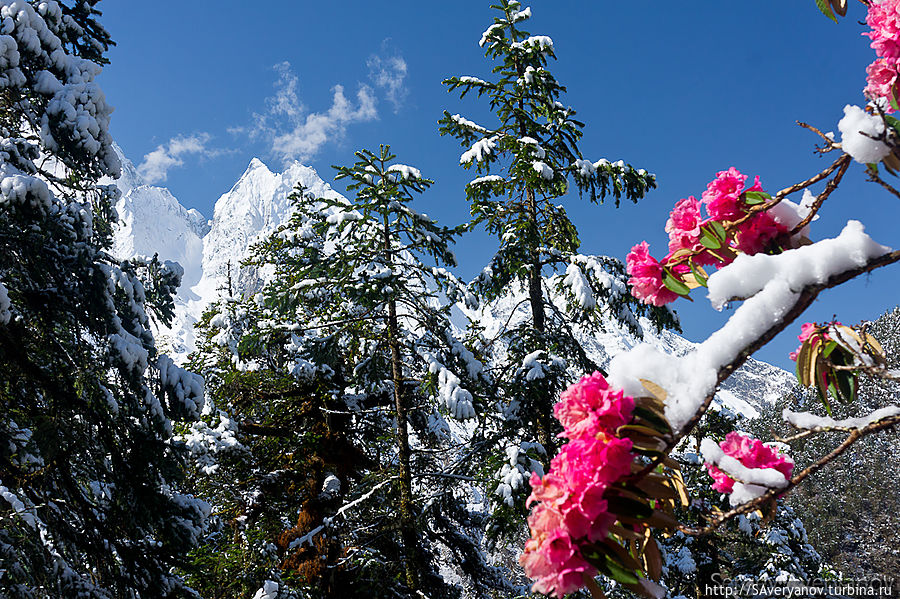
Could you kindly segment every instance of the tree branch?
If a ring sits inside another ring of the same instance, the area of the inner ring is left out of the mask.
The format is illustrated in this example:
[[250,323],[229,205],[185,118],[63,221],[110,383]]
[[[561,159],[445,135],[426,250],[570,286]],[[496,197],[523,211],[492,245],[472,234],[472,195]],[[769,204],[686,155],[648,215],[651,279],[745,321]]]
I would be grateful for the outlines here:
[[761,496],[746,503],[740,505],[727,512],[719,514],[710,519],[710,524],[704,527],[687,527],[679,524],[678,530],[687,535],[696,536],[707,534],[712,532],[724,522],[739,515],[752,512],[769,502],[790,491],[806,478],[844,453],[850,446],[861,438],[872,433],[900,424],[900,416],[893,416],[872,423],[862,428],[852,430],[846,439],[831,452],[806,468],[791,479],[786,487],[779,489],[771,489]]

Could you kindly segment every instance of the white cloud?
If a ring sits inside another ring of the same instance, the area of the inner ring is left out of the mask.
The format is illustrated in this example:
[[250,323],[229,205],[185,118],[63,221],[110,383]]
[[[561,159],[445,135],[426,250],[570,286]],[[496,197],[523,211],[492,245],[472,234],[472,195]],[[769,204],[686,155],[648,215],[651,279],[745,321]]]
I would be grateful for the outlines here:
[[408,90],[405,85],[405,81],[408,69],[406,61],[396,52],[388,54],[388,40],[384,40],[382,47],[383,51],[382,55],[371,55],[366,62],[369,70],[369,76],[376,86],[383,89],[387,99],[394,107],[395,113],[399,111],[402,104],[408,94]]
[[189,136],[177,136],[171,139],[165,144],[160,145],[153,151],[145,155],[137,170],[147,183],[157,183],[166,181],[169,169],[184,165],[183,156],[190,154],[198,154],[204,157],[216,156],[220,151],[209,149],[206,145],[212,137],[207,133],[200,133]]
[[343,85],[336,85],[332,90],[332,104],[328,111],[309,113],[300,100],[298,93],[298,77],[292,72],[289,62],[282,62],[274,67],[280,76],[275,84],[276,94],[267,100],[267,110],[265,114],[255,114],[255,125],[250,131],[251,137],[270,139],[272,152],[285,160],[295,159],[306,160],[314,156],[326,142],[342,138],[350,124],[377,119],[376,100],[372,88],[361,84],[356,94],[355,106],[345,95]]

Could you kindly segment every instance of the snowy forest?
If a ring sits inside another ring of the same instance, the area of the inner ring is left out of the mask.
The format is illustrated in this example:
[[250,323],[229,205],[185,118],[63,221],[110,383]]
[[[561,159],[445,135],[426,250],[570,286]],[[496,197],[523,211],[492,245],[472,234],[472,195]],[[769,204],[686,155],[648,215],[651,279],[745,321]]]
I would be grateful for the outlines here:
[[[651,198],[659,182],[640,156],[587,156],[581,149],[593,130],[568,103],[591,103],[570,95],[553,70],[568,57],[540,32],[541,12],[515,0],[496,0],[492,22],[470,21],[485,78],[447,72],[439,77],[449,99],[472,109],[471,115],[436,107],[441,120],[419,134],[455,147],[469,182],[455,192],[470,217],[466,222],[440,223],[422,211],[436,178],[388,145],[348,150],[344,162],[325,174],[295,161],[277,174],[255,157],[209,219],[185,207],[131,162],[111,134],[112,108],[98,81],[115,41],[97,0],[0,0],[0,599],[102,599],[511,598],[891,597],[900,567],[900,495],[897,491],[900,409],[900,306],[857,322],[841,322],[841,305],[830,303],[833,320],[811,323],[806,313],[823,292],[863,277],[896,277],[900,239],[873,239],[854,218],[831,238],[816,230],[853,170],[868,180],[865,191],[891,221],[900,197],[900,0],[806,0],[809,19],[832,20],[834,36],[865,35],[875,54],[857,69],[866,86],[837,123],[800,123],[820,166],[781,189],[764,187],[765,173],[744,173],[725,155],[707,169],[716,175],[671,199],[645,227],[648,237],[664,232],[667,248],[636,239],[622,256],[581,253],[592,224],[573,217],[564,200],[611,211]],[[729,316],[706,339],[686,340],[676,309],[688,301]],[[798,337],[791,373],[752,357],[784,330]],[[491,240],[477,277],[463,277],[453,250],[477,233]]]

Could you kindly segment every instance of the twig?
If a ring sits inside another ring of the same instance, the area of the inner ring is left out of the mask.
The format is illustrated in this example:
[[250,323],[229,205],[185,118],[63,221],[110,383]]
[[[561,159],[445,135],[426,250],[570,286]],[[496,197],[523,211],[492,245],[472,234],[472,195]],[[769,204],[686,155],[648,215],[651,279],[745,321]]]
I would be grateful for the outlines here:
[[796,487],[803,480],[835,459],[843,453],[854,443],[864,436],[893,426],[900,423],[900,416],[893,416],[877,421],[859,429],[854,429],[842,443],[831,452],[806,468],[791,479],[786,487],[778,489],[771,489],[761,496],[746,503],[742,504],[727,512],[719,514],[711,519],[710,524],[704,527],[690,527],[679,525],[678,530],[687,535],[696,536],[707,534],[712,532],[724,522],[739,515],[755,511],[761,506]]
[[770,209],[779,203],[786,197],[792,194],[807,188],[827,178],[831,173],[840,168],[846,169],[851,160],[849,155],[844,154],[828,167],[819,173],[803,181],[792,185],[777,192],[769,202],[751,207],[745,215],[739,219],[727,225],[727,229],[732,229],[742,224],[751,218],[756,214]]
[[871,169],[867,169],[867,173],[869,176],[869,180],[877,183],[885,189],[896,197],[900,198],[900,192],[882,179],[880,177],[875,171]]
[[820,153],[826,153],[835,149],[839,149],[839,146],[835,143],[833,139],[829,137],[817,128],[804,122],[797,121],[798,125],[811,131],[818,135],[825,141],[826,145],[823,149],[819,150]]
[[806,217],[791,230],[790,235],[792,236],[798,233],[812,221],[824,202],[837,187],[849,167],[851,161],[850,156],[845,154],[837,162],[843,161],[834,177],[828,183],[825,188],[817,197]]

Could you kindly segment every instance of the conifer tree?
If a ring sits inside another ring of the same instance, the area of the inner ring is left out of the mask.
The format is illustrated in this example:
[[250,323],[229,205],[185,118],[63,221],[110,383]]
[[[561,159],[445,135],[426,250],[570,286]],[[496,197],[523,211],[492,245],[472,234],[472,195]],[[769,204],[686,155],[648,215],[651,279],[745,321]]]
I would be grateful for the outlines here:
[[[258,464],[262,447],[245,423],[251,411],[258,430],[281,430],[294,463],[277,467],[289,480],[300,462],[318,461],[312,481],[283,491],[294,494],[295,511],[281,516],[298,519],[288,531],[273,525],[267,534],[277,537],[277,565],[271,569],[271,581],[355,596],[406,596],[420,590],[433,597],[457,597],[462,589],[443,580],[437,563],[455,564],[468,589],[510,589],[498,571],[487,564],[480,547],[482,521],[458,498],[472,483],[466,433],[458,422],[479,416],[488,380],[474,354],[457,335],[450,319],[451,302],[464,300],[464,288],[444,267],[456,264],[450,246],[459,230],[444,228],[409,206],[414,197],[432,184],[416,168],[396,163],[387,146],[378,152],[360,151],[355,165],[336,169],[354,198],[314,198],[301,189],[292,196],[296,207],[291,220],[255,249],[250,265],[273,274],[260,295],[223,306],[220,316],[211,317],[203,359],[219,354],[203,367],[214,397],[236,422],[237,436]],[[249,528],[262,525],[239,505],[233,505],[231,514]],[[324,449],[322,441],[339,435],[344,453]],[[250,377],[265,383],[256,390],[234,382]],[[306,567],[313,562],[324,565],[319,572]],[[326,541],[337,543],[327,556]]]
[[0,2],[0,288],[0,596],[16,598],[121,597],[170,597],[182,595],[183,583],[171,570],[200,537],[208,506],[176,491],[184,452],[172,438],[172,419],[198,417],[202,402],[202,381],[157,352],[147,315],[153,312],[164,323],[171,318],[171,297],[180,281],[181,267],[152,260],[115,261],[108,255],[114,188],[97,185],[100,176],[117,176],[119,168],[109,132],[110,108],[95,80],[111,38],[96,20],[95,1],[67,2]]
[[[493,367],[500,375],[497,380],[505,406],[501,425],[515,441],[509,450],[523,458],[512,465],[517,481],[530,475],[527,464],[536,458],[546,467],[555,450],[556,425],[551,412],[556,397],[576,375],[600,369],[576,337],[576,329],[595,331],[607,328],[641,336],[640,316],[648,316],[653,326],[678,327],[673,313],[637,303],[628,292],[624,266],[616,258],[580,255],[578,230],[558,201],[574,186],[594,204],[611,195],[617,206],[622,198],[637,201],[656,185],[654,175],[619,161],[612,163],[604,159],[593,162],[584,158],[578,146],[584,125],[575,118],[575,111],[559,101],[565,90],[548,68],[549,60],[556,57],[550,37],[530,34],[520,27],[532,14],[515,0],[504,0],[492,7],[500,13],[479,41],[487,57],[495,63],[491,81],[469,76],[451,77],[444,82],[450,91],[486,97],[497,124],[483,125],[445,111],[439,132],[457,137],[466,149],[459,162],[480,175],[465,188],[474,224],[484,224],[488,232],[500,238],[498,251],[470,287],[480,301],[489,305],[504,297],[515,296],[506,326],[494,335],[506,348],[495,353]],[[527,485],[503,483],[496,488],[508,507],[524,503],[511,500],[511,491],[524,500]],[[516,316],[517,307],[526,303],[530,313],[525,317]],[[514,293],[517,286],[523,290],[524,299]],[[500,472],[506,478],[509,467]]]

